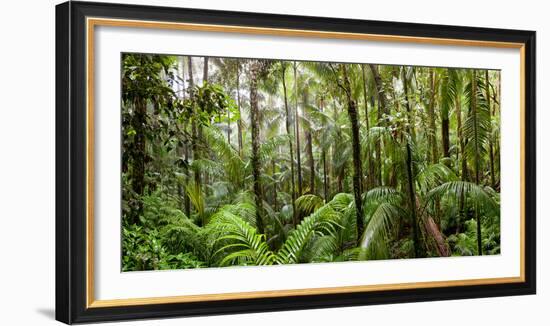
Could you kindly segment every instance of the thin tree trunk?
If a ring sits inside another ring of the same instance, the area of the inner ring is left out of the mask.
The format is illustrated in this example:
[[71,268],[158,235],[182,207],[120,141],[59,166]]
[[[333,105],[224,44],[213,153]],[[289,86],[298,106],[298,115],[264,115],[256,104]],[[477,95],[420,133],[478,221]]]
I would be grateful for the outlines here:
[[[313,141],[311,132],[309,128],[305,129],[306,147],[306,153],[308,162],[309,172],[309,185],[310,189],[309,190],[311,194],[315,194],[315,164],[313,154]],[[303,114],[306,119],[307,117],[307,106],[309,102],[308,95],[308,90],[304,88],[303,93],[303,109],[304,107]]]
[[227,112],[227,142],[231,147],[231,113],[228,105]]
[[409,123],[409,133],[414,142],[416,139],[415,126],[414,119],[414,113],[411,107],[410,101],[411,101],[409,94],[408,86],[409,82],[408,83],[407,75],[405,69],[403,69],[403,81],[404,93],[406,101],[405,103],[407,112],[407,116]]
[[[184,175],[185,185],[189,184],[189,170],[188,166],[189,162],[189,145],[187,140],[182,146],[178,144],[178,153],[183,154],[184,161],[184,165],[183,169]],[[178,193],[181,199],[183,196],[183,210],[188,218],[190,216],[190,201],[189,197],[186,193],[181,183],[178,187]],[[181,78],[184,83],[182,87],[182,98],[185,99],[185,57],[181,57],[180,63],[181,73]],[[183,123],[183,128],[184,134],[187,134],[187,126],[188,124],[187,121]]]
[[436,96],[435,98],[436,90],[436,86],[437,82],[434,69],[430,69],[429,81],[430,87],[430,101],[428,107],[429,130],[428,133],[428,140],[431,150],[431,160],[430,158],[431,163],[437,163],[438,159],[436,139],[436,132],[437,134],[435,119],[435,106]]
[[411,149],[408,141],[406,145],[407,157],[406,161],[407,175],[407,182],[409,198],[409,204],[411,213],[413,232],[413,241],[415,257],[420,257],[420,248],[419,239],[418,224],[416,212],[416,197],[413,178],[412,169],[412,160]]
[[312,136],[310,131],[306,131],[306,151],[308,158],[308,163],[310,172],[309,177],[309,187],[310,187],[309,191],[311,194],[315,194],[315,164],[313,155],[313,151]]
[[[328,201],[328,183],[327,176],[328,174],[326,160],[326,151],[324,147],[323,146],[321,157],[322,155],[323,173],[323,182],[324,200],[326,204]],[[324,112],[324,99],[321,99],[320,104],[320,108],[321,112]]]
[[[368,107],[368,102],[367,87],[365,67],[364,65],[361,65],[362,74],[363,90],[363,95],[365,115],[365,120],[366,134],[367,138],[368,138],[370,130],[369,116]],[[369,142],[367,141],[366,149],[365,153],[367,169],[368,173],[367,174],[364,190],[367,191],[372,187],[372,179],[374,174],[373,171],[373,166],[371,162],[371,159]]]
[[450,121],[449,120],[449,107],[445,108],[441,108],[440,112],[441,112],[442,127],[441,128],[442,145],[443,157],[450,157],[449,148],[450,150],[449,128]]
[[238,110],[239,118],[237,122],[238,136],[238,144],[239,154],[242,159],[243,155],[243,146],[242,129],[243,129],[241,113],[241,106],[240,85],[240,65],[241,64],[237,63],[237,74],[236,78],[237,86],[237,106]]
[[357,106],[355,101],[352,97],[351,90],[351,85],[348,76],[346,65],[341,65],[344,85],[343,86],[347,99],[348,109],[348,114],[350,122],[352,135],[352,148],[354,172],[353,177],[353,186],[356,211],[356,218],[358,237],[359,240],[362,235],[364,227],[363,218],[362,200],[361,195],[362,194],[361,187],[362,183],[361,182],[362,174],[360,142],[359,135],[359,128]]
[[[472,80],[471,84],[472,90],[471,109],[473,118],[475,150],[475,182],[478,186],[480,181],[479,168],[479,153],[478,128],[478,121],[478,117],[477,110],[478,112],[477,101],[477,87],[476,72],[474,69],[472,72]],[[479,213],[477,207],[475,207],[475,214],[477,226],[477,239],[478,255],[482,256],[481,226]]]
[[328,188],[327,171],[326,156],[326,152],[324,149],[322,152],[323,176],[323,182],[324,198],[326,204],[328,201]]
[[295,127],[296,147],[297,165],[298,187],[298,191],[297,196],[301,196],[303,191],[302,182],[303,182],[302,178],[301,157],[300,134],[299,116],[298,97],[298,89],[297,68],[297,64],[295,61],[293,64],[294,77],[295,97]]
[[[377,114],[378,126],[380,127],[385,125],[382,118],[386,111],[386,100],[384,95],[384,91],[382,85],[382,80],[380,75],[378,71],[378,66],[371,64],[368,65],[373,75],[377,92],[377,97],[378,109]],[[382,170],[381,147],[381,139],[378,139],[375,146],[376,153],[377,171],[378,182],[377,185],[382,187]]]
[[281,63],[283,92],[284,98],[285,113],[286,117],[286,131],[288,136],[290,157],[291,179],[292,204],[293,212],[293,223],[295,227],[298,224],[296,211],[295,206],[296,196],[294,162],[293,147],[292,140],[291,136],[292,132],[290,116],[288,101],[285,71],[286,73],[286,67],[284,63]]
[[[209,59],[208,57],[204,57],[203,72],[203,84],[208,83],[209,63]],[[204,183],[205,185],[209,185],[211,181],[210,176],[207,171],[204,171]],[[202,125],[198,125],[198,139],[202,141],[203,139],[203,132]],[[204,189],[205,194],[208,195],[210,191],[209,192],[209,187],[205,186]]]
[[[456,95],[455,102],[455,110],[457,121],[457,135],[461,160],[460,159],[461,171],[460,175],[463,181],[467,181],[468,179],[467,167],[467,163],[465,155],[465,143],[463,137],[462,114],[461,91],[457,91],[455,97]],[[461,78],[461,75],[458,75],[458,78]]]
[[[278,201],[277,194],[278,193],[277,184],[279,183],[275,182],[273,184],[273,207],[274,211],[278,211]],[[271,160],[272,166],[272,177],[274,180],[274,178],[276,171],[276,164],[274,159]]]
[[[489,131],[489,149],[490,169],[491,187],[495,187],[496,182],[495,181],[494,155],[493,143],[492,134],[492,128],[490,128]],[[489,75],[488,70],[485,71],[486,93],[487,107],[489,111],[489,115],[490,121],[492,118],[492,110],[491,103],[490,88]]]
[[[198,116],[197,108],[194,105],[193,110],[193,116],[195,116],[191,119],[192,127],[192,138],[191,145],[193,153],[193,161],[199,160],[200,156],[198,145],[198,140],[199,136],[197,123],[196,120]],[[193,68],[192,57],[188,57],[188,68],[189,84],[190,96],[192,97],[194,93],[194,83]],[[201,186],[201,175],[199,170],[195,169],[194,174],[194,179],[195,185],[199,190]]]
[[262,215],[263,200],[262,195],[260,164],[259,149],[259,137],[260,121],[258,103],[258,80],[260,65],[258,61],[251,62],[250,71],[250,121],[251,127],[252,149],[251,161],[253,173],[253,188],[255,196],[256,214],[256,226],[260,234],[264,234],[264,229]]
[[449,122],[448,115],[447,118],[443,117],[442,122],[442,131],[441,129],[442,134],[443,152],[443,156],[446,157],[450,157],[449,150],[450,147],[449,142]]
[[[411,148],[409,139],[406,142],[406,159],[407,187],[409,198],[409,209],[411,213],[411,217],[413,230],[413,241],[415,257],[420,257],[420,251],[419,236],[417,216],[417,209],[415,188],[414,181],[413,168]],[[408,123],[406,128],[406,132],[410,135],[411,134],[412,124],[410,112],[410,106],[409,99],[407,91],[407,86],[406,75],[407,74],[403,73],[403,80],[405,96],[405,107],[406,105]]]
[[[186,184],[190,183],[189,182],[189,171],[188,167],[189,157],[190,156],[189,152],[189,148],[188,144],[185,144],[184,147],[185,167],[185,172],[186,178],[185,176]],[[189,196],[186,194],[184,194],[184,211],[187,217],[191,217],[191,205]],[[187,128],[187,126],[184,126],[185,131]],[[184,193],[183,189],[182,188],[182,193]]]

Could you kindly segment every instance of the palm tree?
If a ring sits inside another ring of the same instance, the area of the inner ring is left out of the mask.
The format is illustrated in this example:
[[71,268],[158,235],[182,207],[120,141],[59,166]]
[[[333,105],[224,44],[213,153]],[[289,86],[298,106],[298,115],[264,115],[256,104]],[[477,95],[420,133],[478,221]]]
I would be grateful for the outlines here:
[[[267,60],[260,59],[198,58],[128,54],[123,57],[123,156],[122,160],[123,270],[166,269],[247,265],[264,265],[460,255],[493,254],[500,252],[499,171],[499,73],[476,70]],[[195,79],[198,68],[203,78]]]
[[280,63],[281,79],[283,90],[284,103],[285,113],[285,122],[286,132],[288,136],[288,146],[290,157],[290,163],[291,185],[292,200],[293,222],[295,226],[298,224],[296,213],[295,201],[297,197],[296,192],[294,160],[294,153],[292,141],[291,115],[289,110],[287,90],[286,81],[286,70],[288,66],[287,62],[281,61]]
[[361,155],[359,133],[359,128],[357,106],[355,100],[352,96],[352,90],[347,68],[345,64],[340,65],[340,70],[342,74],[342,81],[339,85],[343,91],[347,100],[347,107],[348,115],[351,127],[352,141],[354,174],[353,177],[353,187],[356,209],[358,234],[362,234],[363,228],[363,222],[362,201],[361,197],[362,191],[361,187],[362,183],[361,181],[362,177]]
[[[481,158],[482,154],[486,153],[486,146],[490,133],[491,121],[487,104],[479,86],[476,70],[472,70],[470,77],[468,99],[470,106],[470,113],[464,125],[464,133],[468,141],[465,148],[467,157],[473,163],[474,169],[474,180],[476,185],[479,185],[481,181]],[[482,239],[480,215],[476,208],[475,212],[477,227],[477,235],[478,255],[482,255]]]

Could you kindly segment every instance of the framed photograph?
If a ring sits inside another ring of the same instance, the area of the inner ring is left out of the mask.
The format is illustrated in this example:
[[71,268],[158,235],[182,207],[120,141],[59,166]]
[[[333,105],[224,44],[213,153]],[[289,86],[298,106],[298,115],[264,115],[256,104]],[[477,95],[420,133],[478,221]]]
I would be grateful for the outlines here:
[[70,1],[56,6],[56,319],[66,323],[266,311],[529,294],[535,294],[535,32],[511,30],[263,14]]

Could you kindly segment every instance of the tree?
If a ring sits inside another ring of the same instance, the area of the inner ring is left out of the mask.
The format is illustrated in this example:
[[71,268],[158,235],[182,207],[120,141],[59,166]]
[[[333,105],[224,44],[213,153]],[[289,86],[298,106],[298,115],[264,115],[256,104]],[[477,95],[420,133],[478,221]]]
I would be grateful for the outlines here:
[[288,136],[289,151],[290,157],[291,188],[292,196],[292,201],[293,223],[295,226],[298,224],[296,212],[295,202],[297,198],[296,193],[295,182],[294,160],[292,139],[291,116],[289,110],[287,91],[286,81],[286,77],[285,73],[288,66],[286,62],[280,62],[281,78],[283,89],[284,104],[285,110],[286,132]]
[[354,173],[353,178],[353,187],[356,210],[356,217],[358,234],[362,234],[364,222],[363,223],[362,200],[361,196],[362,192],[361,186],[362,184],[361,180],[362,176],[361,157],[359,134],[359,130],[357,105],[352,96],[352,89],[348,74],[348,68],[344,65],[340,65],[340,70],[342,74],[342,82],[338,84],[342,89],[345,95],[347,102],[347,109],[351,128],[352,138],[353,160]]
[[173,80],[173,76],[169,71],[175,62],[170,58],[157,55],[133,54],[126,54],[123,58],[122,95],[123,105],[131,109],[123,119],[127,122],[130,127],[124,135],[123,141],[126,147],[131,148],[123,155],[122,166],[122,172],[129,172],[129,178],[133,193],[137,196],[128,201],[131,207],[131,223],[137,223],[143,212],[143,204],[139,197],[145,195],[145,190],[148,185],[145,179],[146,165],[149,158],[146,147],[147,139],[155,136],[151,124],[148,124],[149,114],[147,110],[148,103],[168,102],[174,95],[174,91],[168,87],[168,82],[160,73],[165,73],[167,79]]
[[294,114],[295,112],[295,118],[294,116],[295,124],[296,151],[297,161],[297,172],[298,192],[298,196],[301,196],[303,192],[302,193],[303,188],[302,179],[301,153],[300,140],[300,121],[299,117],[298,96],[298,84],[297,69],[297,65],[296,61],[293,62],[294,82],[294,89],[295,109]]
[[[386,99],[384,94],[384,90],[382,84],[382,80],[380,75],[378,71],[378,67],[372,64],[369,64],[369,67],[374,78],[376,88],[378,104],[377,118],[379,126],[383,126],[383,121],[382,117],[386,112],[387,108],[386,103]],[[377,181],[377,185],[382,185],[382,176],[381,153],[381,143],[377,142],[375,147],[376,153],[376,157],[378,161],[377,175],[378,179]]]
[[[500,75],[498,71],[275,60],[126,54],[122,58],[122,267],[123,271],[328,262],[341,261],[496,254],[500,253],[499,125]],[[202,78],[195,78],[198,68]]]
[[[311,129],[311,120],[305,128],[306,150],[309,172],[309,179],[308,181],[309,191],[311,194],[315,194],[315,177],[316,173],[315,168],[315,163],[313,153],[313,139]],[[306,85],[303,90],[303,109],[304,107],[303,115],[305,120],[308,120],[307,112],[309,108],[309,85]]]
[[430,89],[428,106],[427,114],[428,113],[429,124],[428,137],[428,141],[430,145],[431,151],[430,161],[433,163],[437,163],[438,159],[438,154],[437,150],[436,137],[437,130],[435,121],[436,117],[435,112],[436,96],[436,92],[438,80],[435,73],[435,69],[430,68],[429,73],[429,85]]
[[[363,88],[363,94],[365,122],[366,136],[367,138],[369,135],[370,124],[369,121],[368,99],[367,84],[367,79],[365,69],[365,65],[361,64],[361,73]],[[374,175],[374,167],[371,161],[370,147],[367,143],[366,152],[366,165],[368,171],[366,181],[366,187],[364,187],[364,190],[368,191],[373,185],[372,179]]]
[[264,233],[264,229],[262,213],[263,207],[263,198],[261,180],[259,149],[260,145],[259,132],[260,125],[259,114],[258,84],[260,79],[264,77],[266,73],[268,64],[266,61],[258,60],[252,60],[249,62],[250,84],[250,118],[252,142],[252,155],[251,159],[253,174],[253,188],[255,197],[256,211],[256,227],[260,233]]

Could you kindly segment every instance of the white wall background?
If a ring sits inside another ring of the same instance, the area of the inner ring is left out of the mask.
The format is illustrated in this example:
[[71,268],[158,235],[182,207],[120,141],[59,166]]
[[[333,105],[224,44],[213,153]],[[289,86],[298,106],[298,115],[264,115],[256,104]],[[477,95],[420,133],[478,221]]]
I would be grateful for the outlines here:
[[[54,53],[54,5],[60,1],[26,0],[22,1],[3,1],[0,5],[0,197],[0,325],[54,325],[54,249],[55,192]],[[538,133],[537,163],[540,168],[550,164],[549,152],[545,150],[545,142],[550,136],[550,128],[545,128],[545,121],[550,121],[549,98],[544,96],[550,85],[550,22],[544,1],[493,1],[465,0],[444,4],[440,1],[364,1],[342,0],[336,1],[288,0],[249,1],[241,0],[132,0],[108,1],[201,8],[381,20],[537,30]],[[550,248],[550,240],[543,238],[543,230],[549,226],[544,217],[550,212],[549,201],[550,190],[542,186],[550,177],[548,169],[538,168],[538,294],[534,296],[449,301],[271,313],[130,322],[123,325],[179,325],[183,322],[192,325],[272,325],[308,323],[317,325],[358,324],[457,325],[472,324],[517,325],[524,324],[543,325],[550,321],[547,308],[550,301],[549,260],[545,254]]]

